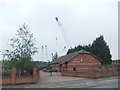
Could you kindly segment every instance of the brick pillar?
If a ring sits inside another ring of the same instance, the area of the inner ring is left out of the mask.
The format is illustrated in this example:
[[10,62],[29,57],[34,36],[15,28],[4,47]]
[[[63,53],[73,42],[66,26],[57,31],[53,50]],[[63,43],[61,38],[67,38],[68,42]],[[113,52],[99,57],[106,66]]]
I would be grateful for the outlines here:
[[111,64],[112,74],[113,75],[115,75],[115,69],[113,64]]
[[12,83],[13,84],[17,83],[15,82],[16,78],[16,67],[14,67],[13,66],[11,75]]
[[89,71],[90,75],[89,77],[94,78],[93,75],[93,67],[91,65],[89,70],[90,72]]
[[102,70],[102,75],[105,76],[105,69],[104,65],[101,66]]
[[38,79],[40,76],[40,71],[38,67]]
[[38,78],[39,72],[37,67],[34,67],[33,70],[33,83],[37,83],[36,82]]
[[60,72],[60,67],[58,67],[58,72]]

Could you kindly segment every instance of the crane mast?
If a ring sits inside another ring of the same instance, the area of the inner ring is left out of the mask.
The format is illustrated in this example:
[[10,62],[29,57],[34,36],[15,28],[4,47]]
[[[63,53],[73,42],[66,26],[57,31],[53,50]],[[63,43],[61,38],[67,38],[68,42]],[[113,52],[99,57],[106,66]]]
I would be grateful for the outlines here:
[[67,47],[71,48],[71,46],[70,42],[68,38],[62,25],[57,17],[55,17],[55,19],[59,28],[60,31],[67,46]]

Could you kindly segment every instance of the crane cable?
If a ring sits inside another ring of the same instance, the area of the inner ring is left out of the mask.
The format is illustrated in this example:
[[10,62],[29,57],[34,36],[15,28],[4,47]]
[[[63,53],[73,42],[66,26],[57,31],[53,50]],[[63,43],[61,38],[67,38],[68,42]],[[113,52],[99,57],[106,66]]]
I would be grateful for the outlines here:
[[[64,40],[68,47],[71,48],[73,46],[70,44],[69,39],[70,39],[70,41],[72,41],[72,43],[75,46],[75,44],[71,37],[70,37],[70,35],[66,33],[63,27],[59,20],[58,20],[57,16],[55,19],[56,19],[59,29],[64,39]],[[67,36],[69,36],[67,37]],[[68,37],[69,37],[69,38]]]

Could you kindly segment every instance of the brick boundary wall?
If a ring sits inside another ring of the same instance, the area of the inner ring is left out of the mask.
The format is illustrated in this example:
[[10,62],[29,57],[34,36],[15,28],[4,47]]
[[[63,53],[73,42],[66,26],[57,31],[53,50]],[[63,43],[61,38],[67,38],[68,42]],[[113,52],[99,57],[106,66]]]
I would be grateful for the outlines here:
[[[115,69],[113,65],[111,65],[111,71],[110,72],[106,72],[105,69],[105,68],[102,64],[101,67],[102,71],[100,72],[93,72],[94,67],[92,66],[93,67],[89,68],[89,72],[85,73],[81,73],[76,71],[66,71],[64,67],[64,69],[62,69],[61,74],[63,76],[72,76],[83,77],[96,78],[100,77],[113,76],[119,76],[120,74],[120,70],[117,71],[119,72],[115,71]],[[87,66],[86,65],[86,67],[87,67]],[[83,69],[84,69],[84,68],[83,67]],[[118,67],[118,69],[119,69],[119,68]]]
[[0,82],[1,80],[0,84],[14,84],[27,83],[36,83],[39,77],[39,69],[36,67],[33,68],[33,76],[25,76],[17,77],[16,74],[16,69],[14,66],[12,69],[11,77],[5,77],[7,78],[3,77],[5,78],[0,78]]

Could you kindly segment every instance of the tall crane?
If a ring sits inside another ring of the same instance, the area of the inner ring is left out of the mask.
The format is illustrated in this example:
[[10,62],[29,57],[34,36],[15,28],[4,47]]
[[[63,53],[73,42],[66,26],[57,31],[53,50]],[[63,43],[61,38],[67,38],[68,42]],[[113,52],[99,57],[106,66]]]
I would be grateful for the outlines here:
[[[57,24],[58,25],[60,31],[63,37],[63,39],[64,39],[65,43],[66,43],[67,47],[71,48],[72,47],[71,42],[75,45],[71,38],[70,38],[70,35],[68,39],[68,34],[65,31],[60,21],[59,20],[58,17],[55,17],[55,20],[56,20]],[[71,42],[70,42],[71,41]]]
[[41,52],[42,58],[42,63],[44,59],[44,57],[43,52],[44,48],[42,44],[42,54]]
[[45,52],[46,60],[49,62],[48,58],[48,54],[47,45],[45,45]]

